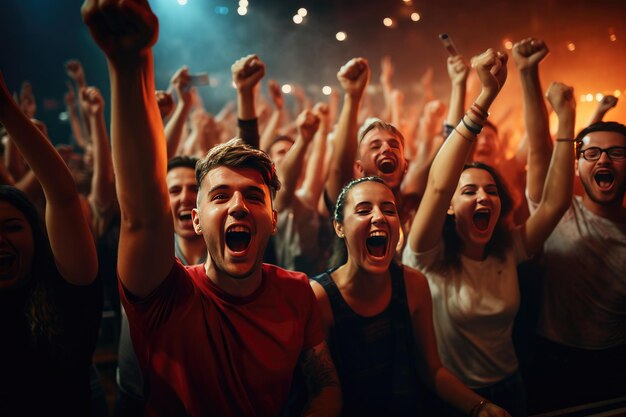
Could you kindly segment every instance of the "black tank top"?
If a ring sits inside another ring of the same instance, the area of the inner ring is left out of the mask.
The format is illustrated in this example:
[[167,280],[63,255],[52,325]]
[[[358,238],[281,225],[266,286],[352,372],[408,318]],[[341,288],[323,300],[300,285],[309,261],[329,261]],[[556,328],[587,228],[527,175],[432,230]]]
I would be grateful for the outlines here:
[[384,311],[374,317],[364,317],[355,313],[345,301],[331,276],[332,270],[312,278],[324,288],[329,298],[334,318],[334,324],[331,330],[329,344],[342,386],[343,398],[343,416],[409,416],[424,415],[422,394],[424,389],[418,379],[416,367],[416,352],[402,269],[393,262],[390,267],[392,289],[390,302]]

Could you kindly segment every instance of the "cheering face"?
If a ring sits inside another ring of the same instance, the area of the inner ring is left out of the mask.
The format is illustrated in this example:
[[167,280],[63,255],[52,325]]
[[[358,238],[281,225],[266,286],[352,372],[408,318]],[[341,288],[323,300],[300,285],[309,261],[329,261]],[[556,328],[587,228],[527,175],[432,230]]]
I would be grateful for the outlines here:
[[611,159],[606,152],[602,152],[596,161],[591,160],[589,148],[594,148],[607,149],[613,147],[622,147],[626,146],[626,138],[621,133],[605,131],[599,131],[590,133],[584,137],[581,149],[587,156],[587,160],[581,153],[578,160],[578,174],[585,190],[585,194],[594,202],[601,205],[621,204],[623,198],[626,191],[626,159]]
[[34,244],[32,228],[23,213],[11,204],[5,201],[0,201],[0,290],[12,287],[17,283],[24,279],[29,272],[33,261],[34,249]]
[[173,219],[175,233],[179,236],[186,239],[197,237],[193,226],[192,217],[192,210],[196,207],[196,203],[198,192],[194,169],[187,167],[177,167],[168,171],[166,178],[170,201],[170,205]]
[[365,181],[354,186],[349,192],[345,202],[343,223],[334,222],[335,230],[337,235],[344,238],[348,250],[349,262],[354,262],[361,268],[372,274],[378,274],[385,273],[394,257],[399,237],[400,224],[393,194],[387,185],[372,181]]
[[209,268],[235,279],[246,279],[259,270],[269,238],[276,230],[276,212],[272,207],[270,191],[259,172],[251,168],[234,168],[219,166],[208,172],[202,182],[199,192],[198,208],[193,210],[192,214],[195,232],[203,235],[211,261]]
[[457,188],[451,202],[450,212],[455,215],[456,229],[464,244],[486,245],[492,237],[494,229],[499,219],[501,210],[501,202],[497,186],[491,174],[484,169],[470,168],[462,172]]
[[407,165],[404,155],[404,147],[400,139],[389,132],[379,128],[374,128],[365,134],[359,145],[359,151],[360,159],[356,161],[356,169],[358,177],[371,176],[376,176],[382,178],[391,189],[397,189],[400,185],[407,169]]

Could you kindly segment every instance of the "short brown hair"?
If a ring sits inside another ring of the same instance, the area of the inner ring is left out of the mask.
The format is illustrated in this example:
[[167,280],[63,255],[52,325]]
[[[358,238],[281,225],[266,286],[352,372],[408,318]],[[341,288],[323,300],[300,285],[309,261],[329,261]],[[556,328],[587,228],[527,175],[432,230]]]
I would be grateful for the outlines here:
[[277,176],[274,164],[266,153],[247,144],[241,138],[234,138],[225,143],[217,145],[210,150],[204,158],[200,159],[196,165],[196,178],[198,186],[200,186],[204,178],[209,171],[220,166],[235,168],[250,168],[255,170],[260,173],[271,194],[272,199],[280,188],[281,184]]
[[359,130],[358,135],[358,142],[360,143],[363,139],[366,134],[370,131],[377,128],[390,133],[399,139],[403,146],[405,142],[402,134],[395,126],[380,119],[371,117],[366,120]]

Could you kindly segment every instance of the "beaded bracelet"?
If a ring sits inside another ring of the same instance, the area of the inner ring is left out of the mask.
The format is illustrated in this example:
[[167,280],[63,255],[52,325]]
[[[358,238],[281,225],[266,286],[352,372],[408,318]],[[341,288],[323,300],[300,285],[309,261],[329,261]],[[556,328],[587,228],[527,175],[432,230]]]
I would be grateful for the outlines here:
[[482,121],[484,122],[487,119],[483,116],[484,115],[480,113],[475,109],[471,107],[470,106],[469,111],[470,111]]
[[485,399],[483,399],[473,407],[470,413],[470,417],[477,417],[480,412],[486,405],[491,403],[491,402]]
[[475,135],[481,134],[480,133],[482,129],[482,126],[479,127],[481,128],[476,128],[469,125],[464,119],[464,116],[461,120],[466,129]]

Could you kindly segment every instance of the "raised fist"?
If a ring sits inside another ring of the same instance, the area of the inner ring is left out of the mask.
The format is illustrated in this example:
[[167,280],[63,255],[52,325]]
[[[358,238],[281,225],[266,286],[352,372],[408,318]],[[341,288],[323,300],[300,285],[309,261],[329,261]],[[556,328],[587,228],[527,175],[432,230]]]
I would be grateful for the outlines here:
[[340,68],[339,72],[337,73],[337,77],[345,92],[350,95],[360,98],[361,97],[369,79],[370,71],[369,65],[367,60],[363,58],[353,58]]
[[237,89],[241,91],[245,90],[252,91],[265,74],[265,65],[258,56],[254,54],[241,58],[234,63],[231,68],[232,78]]
[[543,58],[548,55],[549,51],[546,45],[543,41],[532,38],[528,38],[516,43],[513,47],[512,52],[513,60],[520,71],[531,68],[536,68]]

